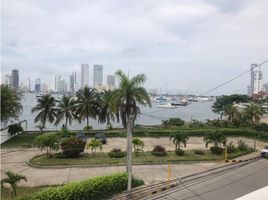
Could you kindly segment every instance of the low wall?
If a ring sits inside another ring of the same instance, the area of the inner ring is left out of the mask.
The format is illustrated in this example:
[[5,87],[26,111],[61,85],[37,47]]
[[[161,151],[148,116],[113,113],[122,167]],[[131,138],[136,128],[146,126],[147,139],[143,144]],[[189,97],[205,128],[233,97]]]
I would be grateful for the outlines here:
[[[4,143],[5,142],[15,136],[16,135],[10,135],[12,134],[8,133],[8,128],[10,124],[8,126],[2,129],[1,130],[0,135],[1,133],[0,137],[1,136],[0,144]],[[16,124],[20,124],[23,129],[23,131],[27,131],[27,122],[28,121],[24,120],[19,122]]]

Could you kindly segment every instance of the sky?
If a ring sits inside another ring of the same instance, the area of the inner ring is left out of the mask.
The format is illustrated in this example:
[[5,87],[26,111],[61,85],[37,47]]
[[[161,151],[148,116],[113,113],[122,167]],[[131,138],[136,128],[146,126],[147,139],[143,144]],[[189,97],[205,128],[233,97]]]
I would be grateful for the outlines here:
[[[90,78],[92,82],[93,64],[103,64],[105,81],[108,74],[113,74],[116,70],[120,69],[132,76],[144,72],[148,78],[145,85],[146,89],[155,88],[162,92],[177,93],[191,93],[200,94],[220,84],[249,69],[251,63],[260,63],[268,58],[268,0],[223,0],[219,1],[211,0],[77,0],[1,0],[1,74],[10,73],[13,68],[19,69],[21,81],[26,77],[30,77],[33,85],[35,78],[41,77],[42,82],[52,83],[53,75],[62,75],[67,81],[71,72],[77,72],[79,81],[81,63],[86,63],[90,65]],[[246,93],[249,82],[249,74],[209,94],[214,95],[238,93]],[[268,82],[268,62],[262,66],[263,76],[263,82]]]

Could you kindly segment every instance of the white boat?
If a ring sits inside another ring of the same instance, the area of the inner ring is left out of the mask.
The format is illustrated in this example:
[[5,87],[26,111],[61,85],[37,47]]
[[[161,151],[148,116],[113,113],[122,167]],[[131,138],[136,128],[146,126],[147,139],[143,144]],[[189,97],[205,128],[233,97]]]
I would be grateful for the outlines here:
[[171,105],[171,103],[167,103],[165,104],[160,104],[156,106],[159,108],[170,108],[173,109],[178,107],[176,106]]

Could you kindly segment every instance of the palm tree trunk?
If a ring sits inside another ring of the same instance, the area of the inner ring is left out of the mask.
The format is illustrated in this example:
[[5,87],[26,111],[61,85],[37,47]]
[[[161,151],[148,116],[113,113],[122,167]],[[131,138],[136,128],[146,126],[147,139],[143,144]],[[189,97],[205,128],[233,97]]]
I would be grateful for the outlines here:
[[87,126],[89,126],[89,117],[87,115]]
[[128,181],[127,190],[129,191],[131,190],[132,182],[132,135],[131,131],[132,121],[132,117],[128,117],[127,130],[127,165]]
[[65,127],[67,128],[68,119],[69,118],[65,117],[66,118],[65,123]]

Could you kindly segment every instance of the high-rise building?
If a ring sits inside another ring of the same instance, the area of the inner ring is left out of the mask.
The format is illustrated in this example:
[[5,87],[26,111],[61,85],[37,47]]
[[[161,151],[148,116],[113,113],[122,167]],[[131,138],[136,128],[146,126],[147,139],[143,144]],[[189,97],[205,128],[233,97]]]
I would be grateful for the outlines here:
[[94,68],[93,79],[93,87],[101,86],[103,83],[103,66],[101,65],[94,65],[93,68]]
[[7,74],[5,75],[4,76],[3,84],[7,85],[7,86],[11,87],[12,81],[12,76]]
[[18,88],[19,90],[19,71],[17,69],[13,69],[12,72],[12,79],[11,84],[12,88],[17,90]]
[[41,92],[41,79],[39,78],[38,77],[35,81],[35,92]]
[[81,64],[81,88],[86,87],[84,86],[89,86],[89,65],[87,64]]
[[265,83],[265,85],[264,83],[262,87],[264,92],[268,93],[268,83]]
[[107,78],[107,85],[112,88],[115,88],[115,76],[113,75],[108,75]]
[[66,92],[67,90],[67,85],[64,79],[60,76],[58,76],[57,79],[57,92]]
[[76,75],[77,74],[73,73],[70,75],[70,92],[74,93],[73,92],[75,91],[75,83]]
[[249,95],[252,96],[253,94],[257,94],[261,91],[262,87],[261,89],[262,77],[262,72],[260,66],[259,66],[256,64],[251,64],[250,71],[250,88],[249,88],[250,90]]

